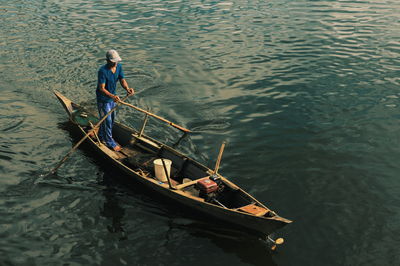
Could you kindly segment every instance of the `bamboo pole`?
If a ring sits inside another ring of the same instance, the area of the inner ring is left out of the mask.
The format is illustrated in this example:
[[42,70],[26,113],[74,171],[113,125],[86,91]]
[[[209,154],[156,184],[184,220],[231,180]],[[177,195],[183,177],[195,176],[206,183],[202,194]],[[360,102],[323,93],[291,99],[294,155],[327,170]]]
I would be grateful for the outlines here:
[[218,172],[218,171],[222,157],[222,156],[226,142],[224,141],[221,146],[220,149],[218,157],[216,163],[215,167],[214,174],[217,174]]
[[120,101],[121,104],[128,106],[137,110],[144,113],[148,114],[148,115],[160,120],[167,123],[168,124],[182,131],[187,132],[187,133],[192,132],[191,130],[187,129],[176,124],[166,119],[152,113],[138,107],[128,103],[123,102],[125,101]]
[[145,127],[148,119],[148,114],[146,114],[141,128],[138,136],[141,137],[144,132]]
[[89,121],[89,123],[91,127],[93,130],[93,132],[100,146],[101,142],[96,132],[95,127],[91,121]]
[[[172,181],[171,183],[170,177],[168,173],[166,165],[163,158],[160,158],[162,162],[165,174],[166,175],[170,190],[171,189],[177,189],[173,186],[172,185]],[[170,171],[171,173],[171,170]]]

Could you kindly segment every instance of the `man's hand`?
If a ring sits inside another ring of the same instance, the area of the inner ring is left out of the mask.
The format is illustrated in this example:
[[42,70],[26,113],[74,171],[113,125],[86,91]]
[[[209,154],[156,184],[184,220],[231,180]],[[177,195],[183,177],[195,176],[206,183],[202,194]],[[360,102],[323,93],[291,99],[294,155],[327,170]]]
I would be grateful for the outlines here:
[[133,88],[129,88],[129,86],[125,79],[121,79],[120,82],[120,83],[122,87],[123,88],[127,91],[127,95],[131,96],[132,95],[134,94],[134,90]]
[[131,96],[134,94],[134,89],[132,88],[127,88],[126,91],[127,89],[127,93],[130,97]]
[[112,98],[114,102],[118,103],[118,102],[122,100],[118,97],[120,96],[115,95],[114,94]]

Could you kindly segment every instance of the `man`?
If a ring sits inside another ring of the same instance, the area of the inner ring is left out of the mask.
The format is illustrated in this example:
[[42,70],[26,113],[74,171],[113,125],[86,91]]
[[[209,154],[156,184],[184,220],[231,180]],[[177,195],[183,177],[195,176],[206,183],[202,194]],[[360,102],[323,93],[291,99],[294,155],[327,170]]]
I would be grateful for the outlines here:
[[[120,100],[119,96],[116,95],[116,91],[117,81],[119,80],[121,85],[127,92],[130,96],[134,94],[134,89],[129,87],[125,79],[121,64],[117,64],[122,60],[116,50],[109,50],[106,54],[107,63],[101,67],[98,72],[98,82],[96,92],[97,104],[100,118],[104,117],[111,109],[113,109]],[[99,139],[103,142],[111,149],[115,151],[120,151],[121,148],[112,137],[112,127],[116,116],[116,112],[111,113],[101,125],[99,131]]]

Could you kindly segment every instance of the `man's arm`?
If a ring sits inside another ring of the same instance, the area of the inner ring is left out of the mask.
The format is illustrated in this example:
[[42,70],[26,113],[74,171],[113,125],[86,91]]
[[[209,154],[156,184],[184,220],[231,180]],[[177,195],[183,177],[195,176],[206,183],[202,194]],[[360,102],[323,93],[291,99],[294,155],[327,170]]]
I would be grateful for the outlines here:
[[100,82],[99,87],[100,92],[109,97],[115,102],[121,101],[120,100],[119,96],[115,95],[111,93],[107,90],[106,91],[105,84]]
[[133,95],[134,94],[134,90],[133,88],[129,88],[127,81],[123,78],[121,80],[120,78],[120,83],[122,87],[126,90],[129,95]]

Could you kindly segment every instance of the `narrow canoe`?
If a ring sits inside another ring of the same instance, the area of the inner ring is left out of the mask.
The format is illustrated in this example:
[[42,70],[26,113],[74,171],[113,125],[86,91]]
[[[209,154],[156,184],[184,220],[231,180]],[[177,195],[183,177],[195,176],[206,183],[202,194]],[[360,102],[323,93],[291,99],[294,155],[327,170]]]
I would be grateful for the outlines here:
[[[101,155],[115,167],[151,190],[189,208],[197,213],[211,217],[230,225],[240,228],[245,231],[264,237],[292,222],[278,215],[256,199],[226,178],[219,174],[215,174],[213,170],[172,148],[134,129],[119,123],[115,123],[113,129],[113,137],[123,148],[121,152],[113,151],[100,142],[95,134],[86,140],[94,149],[97,153]],[[96,124],[99,120],[95,115],[88,112],[84,107],[80,106],[58,92],[54,92],[66,111],[70,120],[83,136],[91,129],[91,125]],[[172,163],[169,182],[164,182],[156,178],[152,161],[159,158],[169,159]]]

